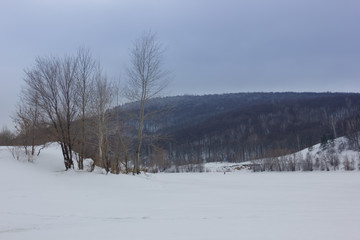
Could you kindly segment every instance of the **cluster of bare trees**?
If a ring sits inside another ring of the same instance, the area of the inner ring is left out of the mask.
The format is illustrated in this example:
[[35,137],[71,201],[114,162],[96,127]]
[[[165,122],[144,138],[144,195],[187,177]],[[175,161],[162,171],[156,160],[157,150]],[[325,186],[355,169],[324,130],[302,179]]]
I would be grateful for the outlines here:
[[360,167],[360,155],[348,154],[340,154],[344,150],[342,146],[336,148],[333,141],[327,141],[326,143],[321,145],[319,151],[312,153],[312,149],[311,147],[304,157],[302,153],[295,153],[290,155],[286,155],[279,157],[266,158],[260,161],[254,161],[253,164],[256,165],[255,171],[335,171],[341,169],[348,171],[354,170]]
[[[130,166],[128,161],[132,160],[134,173],[140,173],[139,161],[143,135],[143,124],[146,117],[145,107],[148,100],[158,95],[166,87],[168,73],[162,69],[162,60],[163,48],[157,41],[153,33],[147,32],[136,41],[130,55],[131,62],[127,70],[128,81],[124,93],[127,98],[138,102],[140,109],[136,117],[138,131],[135,146],[131,147],[127,138],[122,132],[120,121],[115,123],[115,129],[110,125],[111,115],[108,111],[119,97],[119,88],[117,83],[109,81],[103,72],[100,63],[92,57],[90,50],[81,47],[76,54],[62,57],[38,57],[33,67],[25,70],[25,79],[26,87],[22,90],[21,99],[14,120],[18,135],[26,149],[27,154],[34,156],[40,133],[46,132],[51,140],[56,141],[60,144],[66,170],[73,167],[75,158],[79,169],[84,169],[84,159],[90,155],[108,171],[119,173],[119,164],[123,163],[128,173]],[[111,146],[110,138],[119,140],[115,142],[120,146]],[[121,149],[122,154],[114,149]],[[128,153],[133,149],[133,155]],[[125,160],[119,160],[123,155]]]
[[14,133],[7,127],[5,125],[0,132],[0,146],[7,146],[12,145],[15,137]]
[[[79,49],[77,55],[73,56],[66,56],[62,58],[53,56],[47,57],[39,57],[35,60],[35,64],[32,68],[25,70],[26,76],[24,80],[27,86],[22,91],[20,103],[14,120],[23,145],[28,146],[32,149],[29,154],[33,155],[38,135],[40,129],[46,129],[53,140],[57,141],[61,146],[63,156],[66,170],[73,167],[74,154],[74,146],[77,142],[81,141],[84,135],[82,131],[78,136],[74,123],[77,119],[85,116],[89,111],[86,107],[86,95],[90,95],[90,89],[86,89],[96,77],[94,63],[91,57],[89,50]],[[81,170],[82,166],[83,153],[80,148],[78,165]],[[84,69],[84,65],[90,66]]]

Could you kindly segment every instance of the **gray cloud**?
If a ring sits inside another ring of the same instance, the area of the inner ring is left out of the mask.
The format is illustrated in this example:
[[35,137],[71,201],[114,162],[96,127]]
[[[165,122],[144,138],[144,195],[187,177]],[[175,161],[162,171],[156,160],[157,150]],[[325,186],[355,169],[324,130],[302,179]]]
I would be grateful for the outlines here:
[[107,0],[77,1],[5,0],[0,3],[0,24],[1,38],[0,51],[1,107],[1,124],[9,123],[8,114],[16,101],[23,75],[23,69],[32,65],[36,56],[42,56],[51,54],[60,55],[73,52],[81,45],[91,48],[95,57],[99,59],[110,77],[118,77],[127,61],[128,48],[143,30],[152,29],[167,48],[165,67],[173,70],[175,77],[169,90],[171,94],[193,94],[247,91],[347,91],[360,92],[360,33],[358,29],[360,1],[316,0],[311,1],[259,0],[237,1],[233,0],[217,1],[200,0],[152,1],[141,0],[117,1]]

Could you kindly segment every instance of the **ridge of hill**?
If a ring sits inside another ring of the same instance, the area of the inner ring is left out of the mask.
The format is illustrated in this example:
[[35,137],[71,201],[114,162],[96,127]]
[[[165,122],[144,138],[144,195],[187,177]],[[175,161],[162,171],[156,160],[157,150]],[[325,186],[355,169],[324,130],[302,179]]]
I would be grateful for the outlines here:
[[[158,98],[153,100],[148,103],[146,110],[151,117],[145,121],[145,135],[143,151],[143,161],[146,165],[159,160],[159,155],[166,164],[172,163],[183,164],[194,162],[215,162],[219,161],[240,162],[292,153],[324,141],[338,137],[347,136],[354,139],[360,130],[360,93],[297,93],[293,92],[273,93],[260,93],[241,93],[195,96],[181,96]],[[137,103],[130,103],[114,109],[113,113],[123,114],[122,110],[136,112]],[[127,120],[129,127],[134,126],[135,120]],[[356,141],[352,145],[359,147]],[[163,136],[161,139],[153,136]]]

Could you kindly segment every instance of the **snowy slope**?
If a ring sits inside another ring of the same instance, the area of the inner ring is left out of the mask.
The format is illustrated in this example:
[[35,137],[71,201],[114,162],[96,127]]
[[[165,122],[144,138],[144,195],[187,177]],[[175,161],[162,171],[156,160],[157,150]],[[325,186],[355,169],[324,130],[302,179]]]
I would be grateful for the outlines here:
[[[238,163],[224,162],[212,162],[203,164],[203,172],[231,172],[251,170],[252,172],[251,164],[257,164],[257,171],[326,171],[328,169],[329,171],[348,170],[360,170],[360,152],[352,150],[349,147],[348,139],[344,137],[341,137],[329,142],[326,146],[321,146],[321,144],[317,144],[309,148],[307,148],[295,153],[278,157],[272,158],[261,159]],[[294,162],[294,169],[289,168],[290,161]],[[186,169],[186,166],[179,168],[181,170]],[[271,169],[270,165],[276,165]],[[278,164],[281,170],[277,166]]]
[[[360,152],[349,149],[349,145],[347,137],[341,137],[328,142],[327,146],[323,147],[319,143],[309,148],[304,149],[298,153],[301,157],[305,159],[307,155],[309,155],[314,165],[317,165],[316,160],[321,162],[321,158],[329,158],[329,156],[332,153],[338,157],[339,163],[338,169],[343,170],[347,169],[345,167],[346,161],[353,162],[353,170],[360,169]],[[330,170],[333,169],[329,165]]]
[[360,219],[360,175],[359,171],[268,173],[255,173],[244,171],[224,174],[216,173],[143,174],[139,176],[123,175],[107,175],[94,173],[71,171],[65,172],[61,158],[60,149],[53,146],[43,151],[38,160],[33,164],[14,160],[6,148],[0,148],[0,239],[8,240],[35,239],[51,239],[55,240],[74,239],[80,240],[103,239],[187,239],[273,239],[278,240],[303,239],[345,239],[352,240],[359,239],[360,233],[359,225]]

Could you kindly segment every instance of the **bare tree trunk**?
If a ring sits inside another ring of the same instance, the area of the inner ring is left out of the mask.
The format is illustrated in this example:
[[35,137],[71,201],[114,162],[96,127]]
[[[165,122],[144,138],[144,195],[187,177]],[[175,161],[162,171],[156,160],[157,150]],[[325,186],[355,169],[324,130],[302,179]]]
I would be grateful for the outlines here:
[[134,165],[133,174],[139,174],[140,172],[139,164],[140,160],[140,152],[142,143],[143,135],[144,114],[145,100],[145,94],[143,94],[140,106],[139,115],[138,134],[136,147],[135,154],[135,161]]

